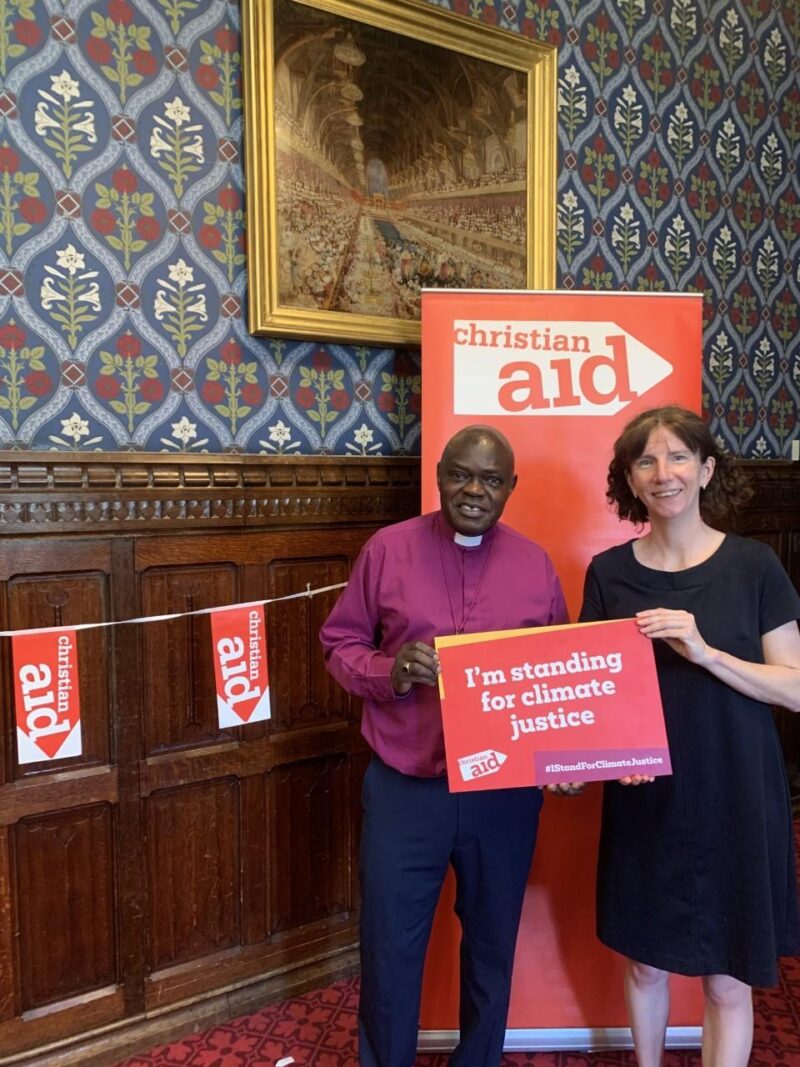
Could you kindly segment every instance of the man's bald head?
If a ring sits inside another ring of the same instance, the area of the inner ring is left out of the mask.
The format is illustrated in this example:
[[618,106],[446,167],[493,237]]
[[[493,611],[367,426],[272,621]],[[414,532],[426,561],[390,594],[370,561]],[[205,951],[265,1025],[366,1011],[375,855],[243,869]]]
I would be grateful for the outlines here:
[[472,444],[482,440],[493,442],[497,448],[505,452],[511,465],[512,475],[515,467],[515,461],[513,449],[505,435],[493,426],[482,424],[476,424],[461,429],[454,434],[445,445],[442,454],[440,464],[446,460],[455,448],[457,449],[464,444]]

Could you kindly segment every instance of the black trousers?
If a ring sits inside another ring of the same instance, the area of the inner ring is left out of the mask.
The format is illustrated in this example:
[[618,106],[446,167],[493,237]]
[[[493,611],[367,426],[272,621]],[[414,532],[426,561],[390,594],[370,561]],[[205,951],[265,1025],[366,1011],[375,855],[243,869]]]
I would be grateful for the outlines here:
[[412,1067],[416,1054],[423,965],[436,905],[450,863],[456,875],[456,910],[462,929],[460,956],[460,1041],[449,1062],[460,1067],[498,1067],[505,1034],[513,960],[520,914],[535,843],[542,795],[535,787],[450,794],[446,780],[404,776],[373,757],[366,773],[363,790],[364,817],[361,846],[361,997],[359,1011],[360,1067]]

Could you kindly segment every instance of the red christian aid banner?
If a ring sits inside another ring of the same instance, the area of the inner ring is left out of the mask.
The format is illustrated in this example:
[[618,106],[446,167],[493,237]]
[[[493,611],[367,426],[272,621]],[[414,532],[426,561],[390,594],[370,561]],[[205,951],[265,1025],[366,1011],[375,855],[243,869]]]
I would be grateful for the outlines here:
[[422,447],[423,511],[439,506],[434,467],[448,438],[463,426],[487,421],[504,432],[514,447],[520,480],[502,519],[543,545],[555,561],[574,617],[579,608],[585,567],[593,554],[634,534],[632,528],[621,526],[605,503],[606,474],[613,442],[628,419],[647,407],[673,402],[699,410],[702,362],[702,300],[699,294],[560,292],[509,292],[439,290],[422,293]]
[[[438,508],[435,468],[445,443],[458,429],[488,421],[507,435],[514,449],[519,480],[502,519],[546,548],[561,578],[572,620],[578,616],[586,567],[593,554],[637,535],[633,526],[620,522],[605,500],[606,479],[613,443],[626,422],[644,408],[673,403],[700,410],[702,358],[702,297],[695,294],[569,292],[510,292],[435,290],[422,293],[422,510]],[[598,943],[594,933],[594,892],[601,786],[589,785],[581,797],[546,797],[518,941],[509,1019],[510,1029],[578,1030],[628,1025],[622,992],[623,961]],[[458,924],[452,913],[453,886],[449,881],[436,917],[426,970],[421,1017],[423,1030],[454,1029],[458,1024]],[[702,1017],[701,998],[689,979],[673,980],[670,1024],[697,1025]],[[548,1035],[542,1047],[554,1047]]]
[[77,649],[74,630],[56,631],[13,635],[12,642],[17,733],[18,763],[24,764],[82,755]]
[[610,622],[436,638],[441,668],[440,687],[450,790],[461,791],[612,779],[632,774],[661,775],[672,772],[651,642],[640,634],[633,619]]
[[210,613],[217,696],[219,727],[233,727],[270,718],[270,706],[264,615],[262,605],[253,605],[219,609]]

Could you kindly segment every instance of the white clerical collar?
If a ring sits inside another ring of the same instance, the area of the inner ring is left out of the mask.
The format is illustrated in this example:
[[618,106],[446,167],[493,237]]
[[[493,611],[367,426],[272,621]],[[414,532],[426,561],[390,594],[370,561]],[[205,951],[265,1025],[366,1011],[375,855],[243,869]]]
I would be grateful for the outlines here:
[[454,543],[463,547],[470,548],[477,547],[481,545],[483,538],[482,534],[471,536],[464,535],[455,530],[453,539]]

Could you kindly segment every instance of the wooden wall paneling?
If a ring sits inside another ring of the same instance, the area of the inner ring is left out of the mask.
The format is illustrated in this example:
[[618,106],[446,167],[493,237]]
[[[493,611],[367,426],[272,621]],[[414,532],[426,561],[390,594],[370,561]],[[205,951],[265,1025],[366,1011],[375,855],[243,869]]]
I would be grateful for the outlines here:
[[242,896],[242,945],[246,947],[256,946],[266,942],[272,930],[272,915],[269,891],[269,876],[276,851],[273,829],[268,816],[267,792],[269,784],[269,774],[265,771],[244,777],[241,782],[241,874]]
[[[279,941],[283,958],[301,958],[307,941],[324,950],[325,932],[314,927],[321,920],[343,915],[351,945],[356,935],[350,912],[353,853],[348,761],[354,748],[362,745],[347,702],[344,715],[330,713],[337,696],[323,664],[316,632],[333,598],[321,606],[305,597],[268,605],[268,642],[273,720],[219,731],[210,663],[210,631],[206,615],[141,626],[146,742],[140,784],[148,814],[148,839],[152,844],[165,824],[163,839],[181,854],[182,825],[195,826],[193,840],[220,815],[204,803],[222,781],[235,783],[238,804],[235,828],[226,820],[226,834],[208,833],[206,863],[215,872],[212,893],[207,879],[195,877],[192,855],[184,856],[185,877],[180,881],[159,852],[150,851],[147,870],[152,945],[146,1004],[163,1004],[178,996],[262,969]],[[349,564],[341,545],[356,555],[364,534],[345,533],[332,563],[325,558],[331,536],[314,532],[254,532],[233,536],[208,535],[143,538],[134,549],[142,614],[153,615],[274,597],[345,580]],[[230,859],[238,873],[237,900],[241,897],[241,923],[233,940],[188,939],[160,929],[165,917],[152,910],[157,906],[180,917],[186,911],[201,928],[215,921],[221,893],[232,887]],[[318,889],[312,900],[299,893],[295,869],[314,862]],[[291,884],[295,904],[287,908],[280,889]],[[201,968],[202,958],[215,952],[213,968]],[[297,830],[286,830],[286,811]],[[207,665],[208,678],[203,680],[201,660]],[[340,942],[344,931],[338,928],[333,941]],[[237,852],[231,859],[228,849],[234,841]],[[293,930],[292,949],[285,936]],[[300,770],[311,766],[310,778]]]
[[[9,629],[18,629],[71,625],[86,621],[102,621],[110,617],[111,584],[111,556],[109,543],[65,543],[56,561],[47,542],[23,546],[19,543],[7,546],[0,569],[0,579],[5,585]],[[110,752],[110,703],[109,674],[111,631],[99,628],[77,632],[76,637],[79,671],[83,755],[80,762],[83,766],[108,763]],[[14,778],[19,779],[37,776],[45,769],[49,774],[57,768],[74,768],[75,762],[71,759],[37,764],[15,765]]]
[[14,883],[10,830],[8,826],[0,826],[0,1033],[2,1033],[2,1024],[12,1019],[21,1012],[18,983],[15,979],[19,973],[18,942],[14,935],[12,908],[12,887]]
[[23,1013],[31,1013],[48,1005],[116,985],[116,968],[113,841],[111,805],[103,804],[56,812],[21,820],[14,829],[18,900],[18,932],[20,944],[21,1005]]
[[150,904],[150,928],[149,961],[152,979],[157,981],[158,971],[232,949],[240,943],[239,824],[238,782],[232,776],[158,792],[149,797],[147,805],[148,881]]
[[[151,1045],[191,1009],[193,1019],[216,1018],[224,1003],[255,1008],[257,990],[289,990],[309,974],[321,982],[352,961],[356,935],[356,861],[360,784],[366,759],[354,702],[337,690],[324,670],[316,633],[336,594],[268,607],[275,719],[220,732],[216,724],[207,616],[80,633],[81,689],[88,743],[84,759],[16,768],[9,641],[0,642],[3,708],[0,795],[0,1064],[22,1063],[33,1048],[36,1065],[118,1061],[101,1048],[126,1047],[141,1032]],[[9,454],[0,457],[0,614],[3,626],[59,624],[193,609],[272,596],[345,580],[351,561],[372,529],[416,511],[418,479],[416,462],[241,457]],[[37,920],[46,905],[60,941],[49,960],[45,948],[51,928]],[[45,869],[57,871],[57,885],[46,886]],[[82,961],[70,971],[64,962],[78,954]]]
[[[16,1020],[0,1027],[0,1048],[28,1043],[38,1034],[41,1041],[63,1032],[63,1027],[89,1025],[89,1020],[111,1020],[123,1014],[119,987],[116,843],[117,774],[112,759],[111,721],[114,696],[111,667],[114,651],[114,632],[101,629],[77,632],[84,753],[81,757],[23,765],[17,764],[10,640],[2,641],[3,693],[4,780],[0,786],[0,823],[3,827],[5,877],[9,878],[8,893],[0,905],[4,917],[0,937],[10,928],[15,945],[10,961],[14,974],[5,984],[3,1000],[13,1002]],[[4,628],[68,625],[113,617],[113,584],[110,543],[106,540],[65,538],[60,544],[45,539],[5,542],[0,560]]]
[[[800,464],[780,461],[749,461],[741,463],[741,468],[747,477],[753,492],[753,498],[743,510],[736,524],[740,532],[768,543],[780,558],[796,588],[800,591]],[[780,737],[788,776],[791,795],[796,803],[800,801],[800,716],[783,709],[775,709],[775,720]]]
[[324,756],[278,769],[272,776],[270,819],[274,822],[275,851],[272,858],[273,871],[270,880],[274,896],[273,929],[277,931],[296,929],[323,919],[349,918],[350,820],[349,778],[345,756]]
[[[267,616],[271,665],[275,668],[272,674],[271,689],[274,728],[288,730],[319,725],[329,721],[353,719],[356,703],[348,698],[326,671],[318,635],[320,628],[336,600],[338,590],[315,597],[286,600],[268,605]],[[271,560],[268,565],[268,596],[272,598],[285,597],[308,588],[312,589],[346,583],[351,563],[345,554],[332,556]]]
[[[186,615],[182,618],[142,625],[140,635],[143,647],[144,725],[145,750],[148,755],[217,742],[226,736],[218,727],[213,662],[210,655],[210,629],[208,615]],[[237,603],[248,595],[241,592],[236,567],[228,562],[195,564],[176,562],[146,569],[140,575],[141,611],[146,616],[192,612],[210,607]]]
[[[222,730],[218,725],[209,618],[206,614],[141,625],[138,633],[144,682],[142,789],[148,847],[147,864],[146,925],[149,935],[145,1004],[164,1003],[216,986],[242,943],[242,875],[245,868],[241,847],[241,787],[244,765],[241,755],[241,730]],[[194,611],[258,598],[242,583],[238,538],[199,535],[195,537],[154,538],[136,545],[134,564],[142,616]]]
[[[145,1006],[145,982],[148,941],[145,931],[146,902],[144,813],[140,796],[139,769],[143,745],[143,676],[137,626],[122,625],[113,630],[114,656],[110,666],[114,699],[112,721],[112,746],[118,777],[118,802],[116,811],[118,950],[119,979],[123,987],[125,1015],[132,1016],[143,1011]],[[114,617],[120,619],[136,617],[137,611],[133,565],[133,539],[119,537],[112,539],[111,555]]]

